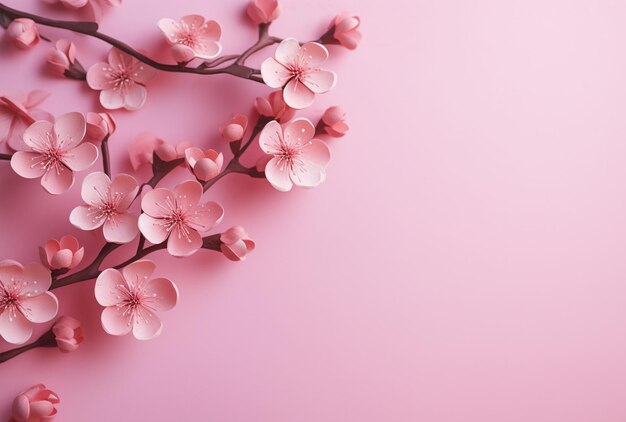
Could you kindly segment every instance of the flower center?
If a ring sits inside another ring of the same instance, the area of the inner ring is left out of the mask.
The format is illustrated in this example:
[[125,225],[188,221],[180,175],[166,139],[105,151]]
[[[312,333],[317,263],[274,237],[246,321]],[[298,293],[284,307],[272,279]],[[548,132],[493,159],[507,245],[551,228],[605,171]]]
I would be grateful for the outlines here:
[[94,222],[102,220],[108,220],[117,226],[118,222],[117,218],[121,213],[120,209],[120,204],[126,195],[119,192],[111,192],[110,186],[104,193],[98,191],[97,187],[92,188],[96,191],[99,196],[99,201],[93,204],[90,210]]
[[[15,280],[12,276],[9,283],[0,282],[0,315],[8,311],[8,319],[11,323],[17,316],[18,312],[24,315],[28,314],[32,311],[21,304],[21,297],[25,288],[31,284],[36,285],[37,281],[28,282],[20,280]],[[30,290],[26,292],[25,296],[29,297],[39,292],[36,288],[31,294]]]
[[52,169],[59,175],[64,170],[65,166],[63,160],[65,152],[62,146],[62,142],[57,142],[55,135],[49,132],[46,132],[45,138],[40,146],[32,149],[40,154],[32,159],[31,169],[32,168],[39,166],[45,170],[46,172]]
[[300,63],[292,63],[287,66],[287,69],[291,75],[291,78],[295,79],[298,82],[302,82],[306,75],[306,68]]
[[150,296],[144,291],[145,283],[148,277],[145,277],[141,280],[137,275],[137,280],[133,283],[128,282],[128,286],[121,284],[117,285],[120,302],[116,306],[124,310],[122,316],[129,316],[127,325],[137,324],[142,321],[145,322],[151,317],[154,310],[152,304],[157,295],[154,293]]

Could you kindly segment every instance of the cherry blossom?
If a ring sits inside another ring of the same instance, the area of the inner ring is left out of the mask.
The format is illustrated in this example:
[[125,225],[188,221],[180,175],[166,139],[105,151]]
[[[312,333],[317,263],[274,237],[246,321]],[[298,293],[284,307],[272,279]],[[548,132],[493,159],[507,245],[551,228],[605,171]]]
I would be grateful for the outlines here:
[[254,250],[255,246],[255,242],[250,238],[242,226],[235,226],[230,228],[221,234],[220,239],[221,243],[220,248],[223,254],[229,259],[233,261],[243,261],[248,253]]
[[336,76],[334,72],[319,68],[328,59],[328,50],[323,45],[313,42],[306,43],[302,47],[295,38],[287,38],[280,43],[273,58],[268,58],[261,64],[261,72],[264,82],[272,88],[283,88],[283,95],[285,103],[291,107],[297,109],[306,108],[312,104],[316,94],[324,93],[330,91],[336,83]]
[[296,112],[296,110],[288,106],[284,101],[283,96],[281,91],[273,91],[267,99],[262,97],[257,97],[255,101],[255,108],[260,115],[273,118],[281,123],[284,123],[292,119]]
[[138,233],[137,221],[139,217],[128,210],[139,190],[138,184],[134,177],[126,174],[119,174],[112,181],[105,173],[96,172],[88,175],[84,179],[81,191],[82,199],[88,204],[75,207],[70,215],[70,222],[75,226],[83,230],[94,230],[102,226],[105,239],[109,242],[122,244],[127,243],[134,239]]
[[108,113],[98,113],[88,112],[86,118],[86,124],[87,122],[86,130],[85,141],[92,142],[100,142],[114,133],[116,129],[116,123],[112,115]]
[[99,304],[105,307],[101,316],[102,326],[107,333],[113,335],[125,335],[132,331],[134,337],[140,340],[152,339],[161,333],[163,325],[156,312],[166,311],[174,307],[178,300],[178,291],[176,285],[166,278],[150,278],[156,267],[152,261],[146,260],[141,260],[130,264],[120,271],[110,268],[103,271],[97,278],[95,288],[95,297]]
[[205,181],[205,182],[217,176],[222,169],[223,163],[224,161],[223,154],[211,149],[204,151],[196,147],[192,147],[185,150],[186,160],[190,168],[198,180]]
[[48,422],[53,420],[57,414],[57,410],[55,406],[60,400],[57,394],[42,384],[38,384],[20,393],[14,400],[12,408],[12,416],[9,422]]
[[202,239],[199,232],[206,232],[222,220],[223,210],[221,206],[213,201],[200,204],[203,192],[202,185],[196,181],[186,181],[176,186],[173,190],[158,188],[147,193],[142,200],[142,209],[144,213],[139,217],[139,229],[146,239],[152,243],[157,244],[161,243],[168,239],[167,250],[172,256],[190,256],[202,247]]
[[48,268],[53,269],[73,268],[79,265],[83,258],[84,254],[84,248],[80,246],[77,239],[73,236],[69,235],[65,235],[58,241],[54,239],[48,240],[43,247],[40,247],[40,256],[42,261]]
[[331,31],[334,26],[333,38],[334,37],[340,45],[352,50],[356,49],[363,35],[359,32],[360,20],[359,16],[353,16],[343,13],[337,16],[331,24]]
[[220,132],[222,136],[225,141],[230,142],[238,141],[242,139],[246,130],[248,123],[248,119],[246,115],[238,114],[233,116],[229,122],[225,124],[220,127]]
[[346,114],[342,108],[335,106],[327,109],[324,113],[321,120],[320,125],[325,133],[335,138],[342,137],[349,131],[349,127],[345,120]]
[[56,321],[52,329],[58,347],[61,352],[66,353],[72,352],[78,349],[79,346],[84,340],[80,321],[68,316],[63,316]]
[[168,43],[173,46],[172,53],[177,62],[186,62],[196,57],[204,59],[212,59],[220,54],[222,47],[219,41],[221,36],[221,26],[215,21],[211,20],[205,22],[205,18],[199,15],[189,15],[181,18],[179,22],[168,18],[161,19],[158,24]]
[[48,63],[50,64],[50,68],[57,74],[64,75],[66,71],[70,70],[71,66],[76,62],[76,47],[73,43],[65,39],[59,39],[50,51],[48,55]]
[[0,337],[13,344],[21,344],[27,341],[32,335],[32,323],[44,323],[50,321],[56,316],[58,309],[58,301],[55,295],[48,291],[52,281],[50,271],[38,263],[31,263],[24,265],[12,260],[2,260],[0,264]]
[[50,94],[41,90],[35,90],[26,95],[20,94],[13,96],[6,95],[0,97],[0,144],[5,141],[11,149],[16,150],[29,149],[23,140],[23,134],[27,127],[38,120],[43,120],[54,121],[53,116],[49,113],[37,108]]
[[108,56],[108,63],[97,63],[91,66],[87,73],[87,83],[93,90],[100,90],[100,102],[103,107],[109,109],[125,108],[129,110],[136,110],[142,107],[146,101],[147,93],[145,85],[156,76],[156,70],[140,62],[135,58],[113,47]]
[[256,24],[267,24],[275,20],[279,17],[281,9],[280,4],[278,0],[250,0],[250,1],[246,9],[247,16]]
[[35,23],[33,20],[25,18],[16,18],[8,26],[6,32],[9,38],[17,48],[24,49],[28,49],[38,44],[40,37]]
[[308,119],[300,118],[288,123],[283,132],[283,130],[278,122],[272,121],[265,126],[259,137],[259,143],[262,150],[267,154],[273,156],[265,166],[265,173],[266,177],[273,187],[280,191],[290,191],[293,184],[302,187],[315,187],[324,181],[326,173],[326,167],[330,159],[331,154],[327,145],[322,141],[314,139],[315,129],[313,125]]
[[85,170],[95,162],[98,156],[98,149],[92,144],[82,142],[86,131],[86,123],[83,114],[72,112],[60,116],[54,124],[47,121],[37,121],[27,128],[23,137],[25,143],[32,151],[18,151],[12,156],[11,166],[16,173],[25,178],[36,178],[41,177],[41,184],[50,194],[62,194],[71,188],[74,182],[74,176],[73,171]]

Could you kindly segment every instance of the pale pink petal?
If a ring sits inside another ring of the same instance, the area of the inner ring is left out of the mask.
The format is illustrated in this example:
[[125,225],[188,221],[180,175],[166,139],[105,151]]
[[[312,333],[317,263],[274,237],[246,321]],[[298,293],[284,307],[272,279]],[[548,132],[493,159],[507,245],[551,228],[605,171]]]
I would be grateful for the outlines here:
[[108,61],[111,67],[115,69],[127,69],[127,70],[131,68],[133,64],[135,59],[130,55],[119,50],[113,47],[108,54]]
[[63,165],[60,165],[56,168],[52,168],[47,171],[41,179],[41,183],[45,190],[52,194],[61,194],[69,190],[72,186],[74,182],[74,176],[72,171]]
[[222,233],[220,237],[220,241],[227,244],[231,244],[248,237],[248,235],[244,228],[240,226],[234,226]]
[[106,219],[104,218],[97,218],[96,216],[101,214],[98,209],[90,206],[83,205],[74,208],[71,212],[69,218],[71,224],[80,229],[85,230],[93,230],[103,225]]
[[307,72],[305,77],[302,82],[312,91],[319,94],[324,93],[329,91],[335,86],[336,82],[336,75],[334,72],[321,69],[315,69]]
[[118,203],[118,209],[123,210],[127,209],[131,204],[136,196],[139,189],[138,183],[134,177],[130,175],[126,174],[120,174],[115,177],[111,185],[111,191],[118,195],[122,195],[123,196]]
[[198,207],[190,219],[190,225],[195,229],[201,232],[204,232],[209,230],[221,221],[224,215],[224,210],[217,202],[208,202]]
[[63,249],[68,249],[74,252],[78,250],[79,248],[79,244],[77,239],[73,236],[69,235],[66,235],[62,237],[58,243],[60,248]]
[[43,250],[45,258],[46,258],[45,261],[50,262],[52,259],[54,254],[61,249],[61,246],[59,242],[54,239],[49,239],[44,245]]
[[182,233],[179,228],[175,228],[172,232],[168,240],[167,247],[168,252],[173,256],[183,257],[191,255],[201,248],[202,244],[202,239],[199,233],[192,229],[188,229],[186,233]]
[[314,137],[315,133],[315,127],[308,119],[304,118],[298,118],[293,121],[286,126],[284,130],[284,138],[286,143],[290,145],[294,145],[298,144],[302,145],[306,143]]
[[169,215],[169,206],[175,204],[175,198],[170,190],[162,188],[156,188],[145,194],[146,195],[142,198],[141,207],[144,212],[153,217],[164,217]]
[[57,315],[58,309],[58,301],[55,295],[50,292],[46,292],[43,294],[31,297],[22,297],[21,302],[23,309],[24,316],[30,321],[36,323],[44,323],[50,321]]
[[196,57],[196,53],[191,47],[181,44],[176,44],[171,47],[171,52],[172,56],[177,63],[184,63],[189,61]]
[[81,113],[75,112],[72,112],[61,115],[54,124],[54,130],[57,140],[57,145],[65,151],[68,151],[80,144],[84,137],[86,132],[86,122],[85,118]]
[[316,164],[321,167],[326,167],[331,158],[331,152],[328,146],[322,141],[314,138],[311,142],[303,147],[301,154],[303,160],[310,161]]
[[124,277],[128,283],[136,285],[137,283],[146,281],[152,275],[156,268],[155,263],[149,260],[141,260],[130,264],[122,269],[122,273]]
[[163,220],[149,216],[149,215],[144,213],[139,216],[138,222],[138,226],[141,232],[145,238],[149,241],[154,244],[158,244],[163,242],[170,235],[166,228]]
[[23,135],[23,140],[26,145],[31,148],[36,149],[44,149],[47,144],[49,143],[49,139],[54,136],[53,131],[53,123],[46,121],[37,121],[28,127],[25,131]]
[[288,82],[283,91],[283,97],[286,104],[295,109],[302,109],[311,105],[314,102],[315,94],[303,83],[293,79]]
[[110,178],[104,172],[95,172],[89,174],[84,178],[81,189],[81,198],[88,204],[97,206],[101,203],[107,192],[111,184]]
[[120,90],[110,89],[106,89],[101,91],[99,97],[101,105],[105,108],[110,110],[117,109],[124,107],[125,99]]
[[287,65],[296,61],[298,57],[300,50],[300,46],[298,41],[294,38],[287,38],[280,43],[276,50],[275,54],[275,58],[280,64]]
[[131,331],[132,327],[130,319],[132,314],[126,310],[125,307],[109,306],[104,309],[101,315],[101,323],[104,331],[111,335],[115,335],[118,336],[127,334]]
[[90,143],[83,143],[67,152],[63,157],[62,161],[73,171],[81,171],[85,170],[95,163],[99,155],[98,148],[94,145]]
[[139,231],[138,224],[138,216],[127,212],[125,213],[118,214],[112,219],[107,219],[103,226],[103,232],[105,239],[109,242],[123,244],[132,241],[137,235]]
[[35,107],[44,101],[50,96],[49,92],[41,90],[33,90],[28,94],[24,103],[24,108],[30,109]]
[[30,179],[41,177],[45,173],[45,169],[41,164],[43,158],[41,154],[31,152],[19,151],[14,153],[11,159],[11,167],[16,173],[22,177]]
[[23,271],[21,279],[24,284],[22,290],[22,294],[38,295],[42,294],[49,289],[52,281],[50,271],[41,264],[36,262],[31,262],[23,266]]
[[247,248],[245,243],[242,239],[238,241],[227,245],[223,244],[220,247],[220,249],[225,256],[229,259],[235,261],[239,261],[244,259],[247,252]]
[[157,74],[157,70],[139,61],[135,60],[132,69],[132,77],[135,82],[141,84],[145,85],[146,84],[155,78]]
[[185,157],[189,166],[193,168],[198,161],[203,158],[204,158],[204,153],[200,148],[194,147],[190,147],[185,150]]
[[279,88],[284,86],[288,82],[292,75],[285,66],[273,58],[271,57],[263,61],[261,67],[261,73],[263,80],[265,84],[272,88]]
[[321,44],[314,42],[309,42],[302,46],[299,52],[300,62],[305,63],[307,67],[312,68],[316,68],[320,66],[327,60],[329,53],[325,46]]
[[158,21],[158,25],[160,29],[163,33],[169,43],[174,44],[177,39],[177,35],[180,30],[179,24],[175,20],[168,18],[163,18]]
[[134,337],[139,340],[149,340],[158,336],[162,332],[163,325],[159,317],[148,309],[143,308],[142,311],[141,316],[135,318],[132,329]]
[[286,192],[291,190],[293,184],[289,176],[289,172],[287,167],[280,163],[279,158],[273,157],[267,164],[265,168],[265,175],[267,179],[274,188],[280,191]]
[[325,180],[325,169],[315,163],[302,159],[300,165],[296,167],[290,172],[290,176],[293,183],[298,186],[308,188],[316,187]]
[[220,39],[222,32],[221,25],[220,27],[219,23],[213,20],[209,20],[199,29],[199,33],[203,39],[212,40],[216,41]]
[[95,297],[98,303],[103,306],[113,306],[119,303],[121,298],[119,289],[127,289],[128,285],[126,281],[118,270],[110,268],[103,271],[97,278],[95,285]]
[[190,28],[193,29],[198,29],[203,25],[205,20],[203,16],[195,14],[191,14],[193,15],[188,15],[184,16],[179,20]]
[[279,123],[274,120],[265,125],[259,137],[259,144],[261,149],[267,154],[273,154],[278,152],[281,140],[283,136],[283,132],[281,127]]
[[222,47],[221,43],[210,39],[200,39],[200,44],[194,48],[195,56],[204,59],[211,59],[217,57],[221,53]]
[[101,90],[110,89],[113,87],[110,75],[112,70],[109,64],[101,62],[95,64],[91,66],[87,72],[87,82],[90,88],[97,90]]
[[22,278],[24,271],[24,266],[18,262],[13,260],[6,259],[1,261],[0,262],[0,281],[3,281],[5,283],[9,282],[12,278],[18,280]]
[[198,182],[193,180],[189,180],[178,185],[173,189],[173,194],[175,198],[178,205],[184,210],[194,206],[198,205],[202,196],[203,192],[202,185]]
[[70,268],[73,268],[77,266],[82,260],[84,256],[84,251],[85,253],[84,247],[81,247],[74,253],[71,264],[70,263]]
[[0,314],[0,336],[8,342],[12,344],[23,344],[32,336],[32,325],[21,313],[17,312],[15,318],[6,311]]
[[126,109],[131,110],[136,110],[141,108],[144,104],[146,100],[147,96],[147,92],[145,87],[141,85],[135,83],[128,86],[128,87],[124,96],[124,105]]
[[50,262],[50,267],[54,269],[63,268],[69,268],[72,262],[73,254],[71,250],[67,249],[62,249],[54,254]]
[[213,160],[206,158],[201,158],[193,167],[193,173],[198,179],[203,181],[207,181],[215,177],[219,174],[220,169],[218,165]]
[[7,136],[7,143],[10,148],[16,151],[21,150],[25,150],[30,147],[24,142],[23,137],[24,134],[29,125],[22,119],[17,116],[12,122],[9,128]]
[[44,398],[43,400],[34,401],[30,403],[30,420],[46,422],[52,420],[48,417],[53,414],[55,410],[53,404]]
[[168,279],[164,278],[157,278],[151,280],[145,285],[144,290],[145,294],[149,297],[149,306],[158,311],[166,311],[173,308],[176,304],[178,300],[178,290],[175,284]]

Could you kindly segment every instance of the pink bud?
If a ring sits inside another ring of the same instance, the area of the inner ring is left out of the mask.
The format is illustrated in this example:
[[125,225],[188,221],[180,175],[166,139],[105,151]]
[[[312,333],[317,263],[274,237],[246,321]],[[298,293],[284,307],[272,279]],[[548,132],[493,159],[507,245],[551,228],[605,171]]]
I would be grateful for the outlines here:
[[284,101],[282,91],[274,91],[269,95],[268,99],[257,97],[255,104],[257,111],[260,115],[273,118],[282,123],[290,120],[295,114],[296,110],[288,106]]
[[223,163],[224,161],[223,154],[211,149],[204,151],[195,147],[186,148],[185,155],[187,163],[194,174],[198,179],[205,182],[217,176],[222,169]]
[[243,261],[248,253],[254,250],[255,246],[255,242],[250,239],[246,231],[240,226],[235,226],[230,228],[220,235],[220,240],[222,243],[220,247],[223,254],[229,259],[235,261]]
[[89,142],[100,142],[106,137],[108,137],[114,133],[116,129],[116,124],[112,115],[108,113],[100,113],[88,112],[86,119],[87,126],[85,140]]
[[327,109],[322,117],[322,121],[324,125],[324,129],[327,134],[333,137],[341,137],[345,135],[349,130],[349,126],[345,121],[345,117],[346,113],[339,107],[335,106]]
[[75,351],[84,340],[82,333],[81,325],[80,321],[68,316],[63,316],[57,320],[52,329],[54,335],[59,349],[62,352],[67,353]]
[[362,37],[361,33],[359,32],[360,20],[359,16],[351,16],[344,13],[337,16],[331,26],[331,28],[334,24],[335,29],[333,35],[335,39],[339,42],[339,44],[349,49],[356,49]]
[[57,415],[57,409],[53,406],[60,402],[58,395],[53,391],[48,389],[42,384],[38,384],[24,391],[15,398],[12,409],[12,422],[50,421]]
[[60,241],[53,239],[48,240],[43,247],[40,248],[40,256],[43,263],[49,268],[53,270],[56,269],[73,268],[79,265],[83,258],[84,254],[84,248],[79,246],[78,240],[74,236],[66,235],[61,238]]
[[7,34],[14,44],[17,47],[21,49],[27,49],[37,44],[40,38],[37,28],[33,20],[25,18],[19,18],[12,21],[7,28]]
[[48,63],[50,64],[50,68],[56,73],[62,75],[66,72],[75,61],[76,47],[72,42],[64,39],[61,39],[56,42],[54,47],[50,51],[48,55]]
[[251,0],[247,7],[246,11],[249,18],[256,24],[267,24],[277,19],[280,14],[280,10],[281,8],[278,0]]
[[230,122],[220,127],[220,131],[224,140],[231,142],[238,141],[242,139],[246,130],[248,123],[248,118],[244,115],[239,114],[232,117]]

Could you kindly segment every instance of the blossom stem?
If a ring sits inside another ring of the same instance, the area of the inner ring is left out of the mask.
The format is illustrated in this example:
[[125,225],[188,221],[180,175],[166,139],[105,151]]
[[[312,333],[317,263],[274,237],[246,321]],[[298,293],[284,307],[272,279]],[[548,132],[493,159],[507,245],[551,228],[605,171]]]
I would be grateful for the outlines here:
[[105,136],[101,142],[102,159],[103,165],[103,170],[106,175],[110,177],[111,177],[110,162],[109,152],[108,148],[108,144],[109,136]]
[[202,63],[197,67],[201,69],[206,69],[215,67],[219,65],[220,64],[239,58],[241,56],[234,54],[230,55],[227,55],[223,56],[211,61],[206,61]]
[[50,329],[33,342],[4,352],[0,353],[0,363],[5,362],[27,351],[39,347],[57,347],[56,338],[51,327]]
[[0,160],[6,160],[10,161],[12,157],[12,154],[0,153]]
[[270,23],[263,23],[259,25],[259,33],[257,42],[241,54],[235,62],[235,64],[243,65],[248,58],[257,51],[281,41],[279,38],[273,37],[269,35],[269,31]]

